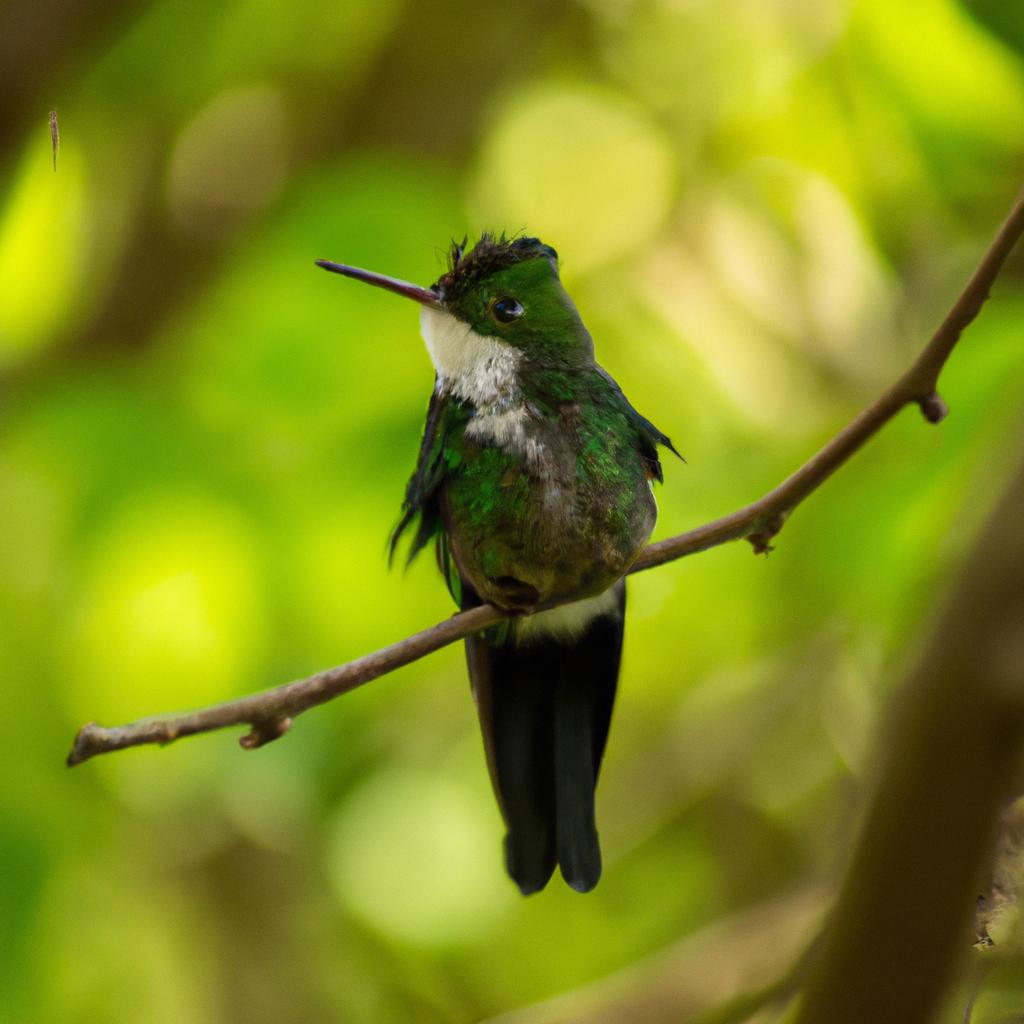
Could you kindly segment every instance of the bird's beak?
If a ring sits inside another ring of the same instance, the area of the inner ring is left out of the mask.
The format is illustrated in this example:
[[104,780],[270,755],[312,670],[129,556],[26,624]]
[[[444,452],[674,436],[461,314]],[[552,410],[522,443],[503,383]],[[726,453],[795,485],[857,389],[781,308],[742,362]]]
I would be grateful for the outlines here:
[[370,271],[326,260],[316,260],[316,265],[324,269],[409,298],[423,305],[438,309],[443,308],[439,295],[432,290],[407,282]]

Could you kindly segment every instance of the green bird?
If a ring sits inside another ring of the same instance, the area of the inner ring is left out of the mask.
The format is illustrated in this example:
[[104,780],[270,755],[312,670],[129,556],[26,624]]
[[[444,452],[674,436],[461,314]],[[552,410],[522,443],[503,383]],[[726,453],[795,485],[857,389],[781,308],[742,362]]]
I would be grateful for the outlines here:
[[589,892],[601,877],[601,856],[595,820],[595,786],[611,720],[623,640],[626,572],[647,543],[657,517],[651,482],[663,480],[657,445],[675,451],[669,438],[633,408],[611,376],[595,361],[593,341],[559,278],[557,252],[536,238],[482,235],[472,249],[452,243],[448,270],[430,289],[331,261],[316,261],[320,267],[415,300],[421,305],[421,331],[436,372],[417,464],[406,490],[401,518],[391,537],[391,553],[405,531],[411,531],[410,559],[433,539],[449,591],[463,610],[487,602],[519,614],[466,641],[467,661],[493,787],[506,824],[506,869],[524,895],[543,889],[557,864],[572,889]]

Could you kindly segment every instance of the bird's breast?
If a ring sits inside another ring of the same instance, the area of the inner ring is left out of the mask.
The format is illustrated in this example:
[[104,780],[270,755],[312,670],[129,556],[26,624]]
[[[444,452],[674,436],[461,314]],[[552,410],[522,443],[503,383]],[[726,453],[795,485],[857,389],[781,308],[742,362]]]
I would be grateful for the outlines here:
[[445,484],[446,526],[459,567],[482,596],[504,606],[523,606],[522,593],[535,593],[539,601],[600,594],[627,569],[653,529],[656,508],[643,461],[630,444],[616,448],[607,437],[593,437],[584,429],[570,428],[558,417],[544,417],[526,401],[514,406],[477,411],[464,428],[458,470]]

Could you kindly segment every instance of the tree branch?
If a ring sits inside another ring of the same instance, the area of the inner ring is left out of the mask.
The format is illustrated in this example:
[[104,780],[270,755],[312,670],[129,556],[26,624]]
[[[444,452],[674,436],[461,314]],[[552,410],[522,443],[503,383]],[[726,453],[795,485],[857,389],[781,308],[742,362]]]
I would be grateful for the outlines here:
[[[889,388],[792,475],[760,499],[728,515],[687,532],[648,546],[629,570],[636,573],[743,537],[750,541],[756,553],[765,552],[791,512],[839,468],[904,406],[917,403],[928,422],[938,423],[948,410],[936,390],[939,375],[962,333],[979,312],[1010,251],[1024,232],[1024,195],[1018,199],[959,298],[911,367]],[[249,725],[251,730],[239,741],[248,750],[284,735],[295,716],[501,620],[510,614],[490,604],[457,614],[432,627],[354,661],[260,693],[184,715],[153,718],[108,729],[89,722],[79,732],[66,762],[74,766],[96,755],[143,744],[167,744],[181,737],[237,725]]]

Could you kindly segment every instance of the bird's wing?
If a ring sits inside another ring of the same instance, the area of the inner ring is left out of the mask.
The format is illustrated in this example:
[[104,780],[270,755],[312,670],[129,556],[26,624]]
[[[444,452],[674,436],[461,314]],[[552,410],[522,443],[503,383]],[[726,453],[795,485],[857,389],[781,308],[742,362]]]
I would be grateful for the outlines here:
[[408,482],[402,508],[402,516],[391,533],[389,552],[391,559],[403,533],[418,519],[416,530],[409,547],[408,561],[412,560],[440,529],[440,513],[438,505],[438,490],[448,469],[445,457],[445,441],[452,429],[465,421],[469,414],[462,404],[447,394],[442,394],[436,386],[429,403],[423,436],[415,470]]
[[623,413],[634,429],[640,453],[648,465],[651,477],[663,482],[663,473],[657,450],[658,445],[665,447],[679,458],[685,461],[673,444],[669,437],[635,409],[625,396],[617,382],[599,365],[596,370],[601,382],[601,399],[613,405]]

